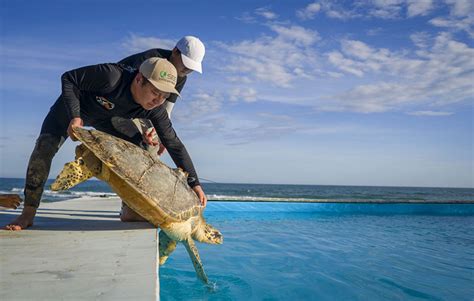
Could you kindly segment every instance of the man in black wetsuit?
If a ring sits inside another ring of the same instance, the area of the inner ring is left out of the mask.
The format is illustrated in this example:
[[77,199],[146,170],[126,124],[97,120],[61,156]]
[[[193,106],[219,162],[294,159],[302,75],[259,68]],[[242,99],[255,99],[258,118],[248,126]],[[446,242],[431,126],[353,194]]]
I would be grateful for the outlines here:
[[92,126],[97,129],[128,140],[131,139],[117,131],[113,124],[113,117],[149,119],[152,123],[175,164],[189,173],[188,182],[201,201],[202,206],[206,205],[207,199],[201,187],[191,159],[186,149],[174,131],[163,103],[171,94],[180,95],[175,88],[178,75],[176,69],[169,61],[155,57],[147,60],[141,64],[139,70],[116,64],[104,64],[89,66],[69,71],[62,75],[62,94],[51,108],[43,123],[42,128],[29,162],[26,178],[24,208],[22,214],[5,228],[12,230],[21,230],[31,226],[35,217],[49,172],[52,159],[69,135],[74,140],[72,127]]
[[[178,76],[176,87],[177,91],[181,92],[187,80],[187,75],[194,71],[202,73],[202,66],[201,64],[205,54],[205,46],[197,37],[191,36],[185,36],[178,41],[176,45],[172,50],[168,50],[156,48],[132,55],[119,61],[118,63],[138,69],[141,63],[147,59],[154,57],[164,58],[171,62],[176,68]],[[172,94],[163,104],[170,118],[172,110],[177,100],[177,94]],[[151,132],[147,135],[143,135],[145,139],[149,144],[154,145]],[[158,152],[158,155],[162,155],[165,150],[164,144],[160,144]]]
[[[149,58],[154,57],[164,58],[171,62],[176,68],[178,76],[176,87],[177,91],[181,92],[187,80],[187,75],[194,71],[202,74],[202,66],[201,64],[205,54],[205,46],[197,37],[191,36],[185,36],[177,42],[176,46],[172,50],[168,50],[157,48],[150,49],[146,51],[132,55],[121,60],[118,63],[138,69],[142,62]],[[171,94],[164,104],[170,116],[173,107],[176,102],[178,94]]]

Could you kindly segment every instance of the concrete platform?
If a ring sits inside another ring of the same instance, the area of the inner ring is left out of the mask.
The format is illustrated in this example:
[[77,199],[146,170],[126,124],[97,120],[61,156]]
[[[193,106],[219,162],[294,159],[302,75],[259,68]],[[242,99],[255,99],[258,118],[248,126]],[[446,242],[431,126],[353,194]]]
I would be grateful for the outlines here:
[[[32,228],[18,232],[0,230],[0,300],[159,300],[157,232],[149,223],[121,223],[118,217],[121,201],[117,198],[89,198],[71,200],[53,203],[42,203]],[[22,210],[0,210],[0,227],[14,219]]]

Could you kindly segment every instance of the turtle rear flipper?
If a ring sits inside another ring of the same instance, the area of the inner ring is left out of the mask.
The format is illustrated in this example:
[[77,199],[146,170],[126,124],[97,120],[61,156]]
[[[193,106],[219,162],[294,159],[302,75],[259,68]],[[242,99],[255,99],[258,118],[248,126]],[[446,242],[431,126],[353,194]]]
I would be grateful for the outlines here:
[[209,282],[206,274],[205,274],[203,266],[196,246],[192,238],[190,237],[189,237],[182,242],[185,246],[191,259],[198,277],[198,278],[206,284],[210,283]]
[[175,249],[176,248],[177,242],[169,237],[163,230],[160,230],[159,235],[159,264],[162,265],[165,263],[169,256]]

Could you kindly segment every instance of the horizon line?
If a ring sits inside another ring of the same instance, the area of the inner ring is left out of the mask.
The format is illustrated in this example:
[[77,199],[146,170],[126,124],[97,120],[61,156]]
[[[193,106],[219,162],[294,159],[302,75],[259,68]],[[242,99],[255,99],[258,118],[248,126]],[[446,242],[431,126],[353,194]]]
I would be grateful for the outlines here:
[[[393,188],[433,188],[456,189],[474,189],[474,186],[470,187],[463,187],[441,186],[409,186],[401,185],[403,186],[397,185],[380,185],[344,184],[292,184],[284,183],[286,184],[278,183],[256,183],[234,182],[221,182],[206,180],[209,182],[204,182],[204,184],[224,184],[247,185],[276,185],[299,186],[334,186],[357,187],[370,187]],[[0,179],[18,179],[25,180],[25,178],[11,177],[0,177]],[[95,178],[94,178],[87,180],[99,181],[104,182],[100,180]],[[46,180],[56,180],[53,178],[49,178]],[[202,177],[201,180],[205,180]]]

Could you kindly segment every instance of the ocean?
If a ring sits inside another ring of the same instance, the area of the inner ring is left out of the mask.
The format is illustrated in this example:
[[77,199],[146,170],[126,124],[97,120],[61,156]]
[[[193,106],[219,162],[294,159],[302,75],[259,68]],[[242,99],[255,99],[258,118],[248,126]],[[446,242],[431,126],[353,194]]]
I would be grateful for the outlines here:
[[[440,202],[444,203],[474,201],[474,188],[437,188],[415,187],[389,187],[367,186],[289,185],[265,184],[241,184],[219,183],[201,183],[210,201],[260,202],[383,202],[391,203],[396,202],[414,202],[427,203]],[[48,180],[43,197],[43,201],[49,202],[82,197],[112,197],[117,196],[107,184],[101,181],[93,180],[86,181],[68,191],[60,192],[51,191],[49,187],[53,180]],[[17,178],[0,178],[0,193],[17,193],[22,195],[25,180]]]

